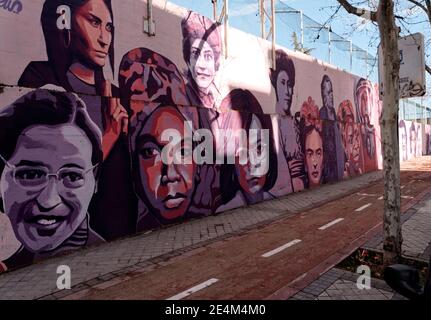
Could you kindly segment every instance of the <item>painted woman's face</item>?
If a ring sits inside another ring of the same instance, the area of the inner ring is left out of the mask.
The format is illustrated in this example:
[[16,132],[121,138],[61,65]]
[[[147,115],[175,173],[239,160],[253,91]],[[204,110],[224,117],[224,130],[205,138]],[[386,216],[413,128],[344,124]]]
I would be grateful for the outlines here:
[[307,135],[305,143],[306,160],[306,164],[310,186],[316,186],[320,184],[323,170],[323,144],[322,139],[320,135],[316,130],[313,130]]
[[[190,148],[186,147],[191,144],[184,128],[184,117],[173,107],[162,107],[157,109],[151,115],[144,126],[136,141],[136,151],[138,153],[140,176],[140,180],[145,196],[149,203],[146,203],[152,213],[159,214],[163,219],[170,220],[183,216],[187,211],[191,202],[195,185],[195,176],[196,166],[192,160],[192,154]],[[180,135],[180,141],[172,150],[176,151],[181,150],[181,163],[167,160],[162,154],[164,147],[168,148],[169,141],[163,141],[162,133],[168,130],[176,130]]]
[[347,138],[347,152],[349,159],[351,159],[354,163],[359,164],[360,160],[360,132],[358,126],[351,122],[350,122],[346,124],[347,126],[346,132]]
[[[268,170],[269,155],[268,154],[268,146],[266,142],[262,141],[262,125],[259,119],[254,114],[250,126],[250,130],[254,130],[258,135],[253,135],[249,134],[249,156],[247,159],[247,163],[243,165],[237,159],[237,164],[236,166],[239,183],[243,191],[249,194],[257,194],[262,191],[266,181],[266,174]],[[257,157],[261,158],[258,162]]]
[[325,107],[330,108],[334,107],[333,94],[333,90],[331,81],[325,81],[323,85],[323,90],[322,94],[323,98],[323,103]]
[[283,113],[290,114],[291,105],[292,103],[293,89],[293,85],[286,71],[282,70],[278,73],[276,85],[277,85],[277,101],[282,110],[277,110],[278,113]]
[[72,29],[74,37],[73,38],[73,47],[76,52],[76,54],[88,64],[100,67],[104,66],[108,55],[113,35],[113,22],[108,8],[103,0],[90,0],[76,10],[73,21]]
[[210,45],[205,41],[201,39],[195,39],[191,47],[189,67],[191,74],[199,89],[203,91],[207,90],[214,80],[216,71],[215,68],[215,58],[214,53]]
[[86,216],[88,207],[95,190],[95,179],[92,168],[92,145],[84,132],[76,126],[66,124],[54,126],[33,126],[26,129],[18,139],[15,151],[5,167],[1,176],[0,185],[1,193],[4,203],[5,212],[9,217],[17,239],[29,250],[33,252],[42,252],[55,249],[71,236],[83,222]]

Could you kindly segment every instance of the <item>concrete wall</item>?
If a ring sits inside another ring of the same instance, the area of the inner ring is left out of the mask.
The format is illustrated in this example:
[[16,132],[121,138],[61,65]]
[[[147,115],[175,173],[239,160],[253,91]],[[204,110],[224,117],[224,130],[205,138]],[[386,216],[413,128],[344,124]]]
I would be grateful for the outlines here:
[[[21,266],[58,253],[196,217],[209,215],[355,176],[381,168],[379,116],[381,108],[376,85],[305,55],[277,47],[277,69],[270,70],[271,43],[234,29],[229,29],[227,58],[223,27],[197,14],[163,1],[154,1],[155,37],[143,33],[143,17],[147,15],[145,1],[132,0],[112,1],[20,0],[0,9],[0,154],[4,161],[0,160],[1,229],[0,258],[4,270]],[[68,4],[72,15],[64,14],[57,14],[58,5]],[[198,154],[206,160],[199,163]]]

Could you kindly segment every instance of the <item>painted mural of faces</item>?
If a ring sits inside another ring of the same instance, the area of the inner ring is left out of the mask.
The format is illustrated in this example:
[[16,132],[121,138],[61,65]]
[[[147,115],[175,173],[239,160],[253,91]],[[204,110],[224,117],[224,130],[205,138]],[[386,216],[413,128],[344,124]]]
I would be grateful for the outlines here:
[[276,50],[276,62],[277,70],[270,70],[270,76],[271,82],[276,92],[277,103],[276,108],[277,113],[288,115],[291,115],[291,110],[293,98],[293,93],[295,82],[295,70],[293,62],[289,56],[282,50]]
[[404,120],[401,120],[399,124],[400,141],[401,145],[402,160],[405,161],[408,159],[407,137],[407,131],[406,126]]
[[410,154],[414,156],[415,156],[417,148],[417,133],[416,129],[415,124],[413,121],[410,128]]
[[[190,205],[194,193],[195,185],[196,166],[192,159],[192,152],[188,147],[192,142],[185,139],[192,139],[191,135],[186,134],[184,127],[185,118],[176,107],[168,106],[161,106],[156,109],[146,120],[136,139],[135,151],[137,155],[139,168],[140,182],[143,192],[142,198],[152,213],[164,221],[179,218],[185,215]],[[178,164],[174,161],[167,161],[163,156],[163,149],[170,141],[164,141],[162,135],[165,130],[177,130],[181,136],[181,140],[178,144],[174,146],[173,150],[181,150],[182,161]]]
[[360,150],[361,144],[361,137],[360,133],[359,126],[352,122],[348,122],[346,125],[345,132],[344,131],[346,142],[346,146],[347,156],[350,161],[355,164],[355,168],[360,168],[361,154]]
[[84,220],[86,216],[89,204],[95,189],[95,178],[91,169],[92,165],[91,159],[92,147],[90,142],[83,131],[75,126],[67,125],[57,126],[34,126],[26,130],[18,140],[15,151],[4,170],[1,179],[1,188],[5,209],[10,219],[16,235],[26,248],[33,252],[48,251],[55,249],[71,236]]
[[207,18],[191,11],[187,15],[183,20],[181,25],[183,38],[183,55],[189,70],[189,74],[198,90],[207,94],[219,68],[221,51],[221,37],[219,31],[218,25]]
[[195,39],[191,45],[191,49],[190,60],[188,66],[190,70],[192,76],[196,84],[200,90],[205,92],[209,87],[213,83],[216,72],[215,67],[215,60],[214,53],[210,45],[206,41],[199,39]]
[[75,55],[91,66],[103,67],[105,65],[109,52],[113,37],[114,27],[110,11],[104,0],[88,0],[75,11],[72,21],[72,41],[71,45]]
[[355,95],[356,107],[360,122],[364,123],[371,126],[371,107],[374,102],[373,93],[373,88],[370,82],[364,79],[360,79],[357,84],[356,89]]
[[321,135],[315,128],[308,133],[305,139],[305,159],[307,172],[308,174],[309,186],[312,187],[319,185],[321,182],[323,170],[323,143]]
[[[256,135],[249,135],[249,146],[249,150],[246,164],[241,164],[237,154],[236,163],[236,169],[239,183],[243,191],[249,194],[256,194],[262,191],[266,181],[266,170],[258,170],[264,166],[263,162],[269,163],[269,156],[267,155],[265,160],[260,157],[265,157],[265,149],[268,154],[268,146],[262,139],[262,123],[256,115],[252,115],[252,119],[249,130],[255,130]],[[255,148],[252,151],[251,148]]]
[[[9,149],[11,145],[2,147],[2,168],[0,183],[0,190],[5,213],[9,216],[15,235],[25,248],[34,253],[46,252],[54,250],[64,243],[82,224],[86,218],[90,201],[95,191],[96,183],[94,168],[102,158],[101,135],[95,124],[90,119],[82,104],[71,94],[57,93],[53,95],[42,90],[26,95],[0,115],[0,121],[16,121],[22,129],[16,127],[17,132],[11,132],[2,137],[2,144],[14,144],[14,149]],[[19,108],[26,108],[24,117],[20,112]],[[44,120],[52,124],[43,124]]]

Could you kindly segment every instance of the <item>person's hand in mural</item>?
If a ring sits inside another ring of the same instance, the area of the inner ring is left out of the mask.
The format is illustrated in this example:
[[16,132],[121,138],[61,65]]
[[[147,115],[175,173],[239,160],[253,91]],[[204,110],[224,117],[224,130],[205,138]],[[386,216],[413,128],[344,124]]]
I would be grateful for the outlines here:
[[104,159],[106,159],[115,143],[118,139],[121,133],[122,134],[128,135],[128,129],[129,119],[128,114],[126,110],[120,103],[120,99],[112,97],[111,85],[109,81],[105,81],[103,96],[107,99],[107,103],[104,110],[104,128],[105,128],[102,140],[103,150]]

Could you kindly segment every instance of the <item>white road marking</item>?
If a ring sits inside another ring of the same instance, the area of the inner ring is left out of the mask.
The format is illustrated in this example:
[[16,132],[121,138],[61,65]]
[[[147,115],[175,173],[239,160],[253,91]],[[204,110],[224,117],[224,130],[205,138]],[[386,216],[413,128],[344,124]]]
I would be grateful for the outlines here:
[[320,227],[321,228],[317,228],[320,230],[324,230],[344,220],[344,218],[339,218],[325,225]]
[[165,300],[180,300],[196,292],[206,288],[219,281],[218,279],[212,278],[202,283],[184,291],[178,294],[167,299]]
[[355,210],[357,212],[359,212],[367,208],[373,204],[371,203],[369,203]]
[[379,200],[383,200],[384,198],[384,196],[382,196],[377,199]]
[[409,196],[401,196],[401,198],[406,199],[412,199],[415,197]]
[[373,194],[361,193],[357,193],[357,195],[362,196],[377,196],[377,194]]
[[280,252],[296,244],[301,242],[301,240],[299,238],[277,248],[262,255],[262,257],[267,258]]
[[400,187],[400,189],[404,189],[405,187],[405,185],[404,185]]

